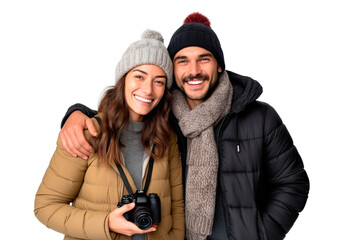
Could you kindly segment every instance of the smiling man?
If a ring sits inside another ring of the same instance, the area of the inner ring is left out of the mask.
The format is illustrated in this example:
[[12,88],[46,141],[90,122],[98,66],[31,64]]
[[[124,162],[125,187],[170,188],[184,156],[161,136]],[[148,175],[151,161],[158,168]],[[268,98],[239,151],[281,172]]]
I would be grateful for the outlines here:
[[[285,125],[275,110],[268,104],[257,100],[262,93],[262,87],[256,80],[226,70],[224,56],[219,39],[211,27],[208,19],[197,12],[187,17],[183,25],[173,34],[168,47],[169,55],[173,61],[174,73],[172,114],[169,121],[178,135],[178,143],[183,165],[185,197],[186,236],[188,240],[199,240],[203,239],[218,240],[278,240],[283,239],[306,204],[309,190],[309,181],[300,156]],[[86,158],[91,150],[90,146],[85,142],[82,131],[83,128],[93,129],[92,122],[79,111],[70,115],[61,132],[61,137],[65,139],[65,148],[73,154]],[[63,123],[75,109],[93,117],[94,112],[82,105],[75,105],[69,109]]]
[[213,88],[213,87],[217,81],[218,76],[218,72],[221,73],[222,71],[221,67],[218,65],[217,61],[211,52],[210,52],[205,49],[197,47],[188,47],[179,51],[173,60],[175,81],[178,87],[183,91],[187,98],[188,104],[193,108],[198,104],[204,101],[208,95],[209,90]]

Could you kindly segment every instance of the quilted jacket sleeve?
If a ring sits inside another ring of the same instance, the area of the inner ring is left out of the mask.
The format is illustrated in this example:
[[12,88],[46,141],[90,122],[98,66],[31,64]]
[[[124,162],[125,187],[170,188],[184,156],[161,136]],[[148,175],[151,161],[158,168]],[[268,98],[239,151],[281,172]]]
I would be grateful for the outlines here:
[[46,226],[71,237],[86,239],[112,239],[113,233],[109,233],[108,220],[108,212],[84,210],[73,207],[70,204],[77,195],[82,184],[84,176],[88,166],[88,161],[78,158],[74,158],[65,151],[61,145],[60,139],[58,139],[56,151],[53,156],[36,195],[34,212],[37,218]]
[[66,121],[69,117],[74,111],[80,111],[87,116],[90,117],[90,118],[95,116],[98,112],[95,110],[93,110],[82,104],[78,103],[69,107],[65,115],[62,120],[61,124],[61,128],[62,128]]
[[290,229],[297,218],[299,212],[303,210],[307,200],[309,189],[309,180],[304,168],[302,160],[298,152],[286,127],[274,109],[266,104],[265,134],[264,143],[266,158],[265,169],[267,188],[267,199],[261,213],[262,219],[268,239],[275,240],[283,239],[285,235]]
[[169,239],[184,239],[185,226],[184,205],[183,189],[182,180],[182,167],[177,142],[177,138],[175,133],[173,133],[171,139],[169,153],[170,176],[171,190],[171,196],[172,204],[171,202],[172,214],[172,229],[169,233]]

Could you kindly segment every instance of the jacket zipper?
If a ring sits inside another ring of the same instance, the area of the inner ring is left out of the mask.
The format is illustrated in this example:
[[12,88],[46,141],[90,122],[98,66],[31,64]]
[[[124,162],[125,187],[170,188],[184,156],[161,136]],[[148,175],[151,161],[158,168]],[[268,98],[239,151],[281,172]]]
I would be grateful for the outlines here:
[[[219,126],[217,137],[217,141],[218,153],[219,166],[218,169],[219,173],[218,176],[220,179],[220,183],[223,183],[221,174],[222,175],[219,169],[220,169],[221,161],[220,154],[219,154],[221,151],[221,146],[219,143],[219,141],[222,137],[223,130],[223,126],[224,122],[231,120],[231,114],[227,114],[221,122]],[[227,212],[227,214],[226,215],[224,211],[225,227],[228,240],[229,238],[230,240],[229,236],[231,235],[228,227],[230,222],[229,221],[228,216],[227,218],[228,211],[226,207],[225,206],[224,201],[225,197],[224,194],[220,197],[222,198],[221,201],[223,209]],[[220,187],[223,189],[223,186]]]

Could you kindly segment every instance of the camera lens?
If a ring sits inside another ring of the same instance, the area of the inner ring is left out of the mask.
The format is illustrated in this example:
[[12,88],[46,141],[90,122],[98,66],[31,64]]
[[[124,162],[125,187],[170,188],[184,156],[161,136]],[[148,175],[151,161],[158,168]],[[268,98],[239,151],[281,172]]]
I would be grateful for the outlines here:
[[137,221],[137,225],[140,229],[144,230],[149,229],[152,225],[152,218],[150,216],[144,215],[146,216],[142,216],[138,217]]
[[134,213],[134,219],[135,223],[140,229],[144,230],[148,229],[152,226],[153,222],[152,220],[151,213],[150,209],[149,209],[145,207],[140,207],[136,209]]

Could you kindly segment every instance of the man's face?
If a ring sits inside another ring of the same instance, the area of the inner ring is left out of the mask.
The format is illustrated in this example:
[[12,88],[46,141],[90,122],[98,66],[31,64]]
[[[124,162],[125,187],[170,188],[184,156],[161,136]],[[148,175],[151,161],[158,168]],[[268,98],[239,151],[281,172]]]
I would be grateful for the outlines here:
[[199,47],[186,47],[177,52],[173,59],[174,71],[174,75],[177,86],[185,93],[186,97],[188,103],[192,109],[199,104],[204,101],[205,101],[208,96],[210,90],[215,84],[218,78],[218,72],[221,72],[222,70],[218,65],[217,61],[212,53],[203,48]]

